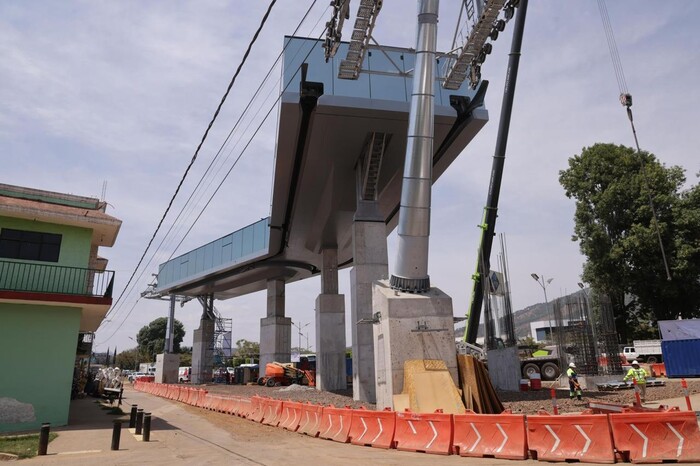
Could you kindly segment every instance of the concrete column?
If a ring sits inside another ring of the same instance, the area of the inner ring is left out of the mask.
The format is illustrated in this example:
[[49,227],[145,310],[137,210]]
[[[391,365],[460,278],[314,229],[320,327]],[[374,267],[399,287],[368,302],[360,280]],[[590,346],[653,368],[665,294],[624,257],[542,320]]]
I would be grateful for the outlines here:
[[316,387],[320,390],[335,390],[347,388],[345,356],[345,318],[344,295],[338,294],[337,249],[323,249],[322,254],[321,292],[316,300],[316,350],[317,354],[316,363]]
[[208,383],[212,381],[213,358],[213,349],[215,324],[214,320],[205,315],[200,321],[200,327],[194,331],[193,342],[192,364],[191,383],[196,384]]
[[452,377],[454,384],[459,387],[454,333],[454,323],[451,297],[434,287],[424,294],[398,292],[390,288],[389,280],[376,281],[373,287],[373,309],[380,314],[379,324],[373,325],[375,348],[376,391],[376,406],[378,410],[388,407],[393,409],[393,395],[402,393],[404,378],[404,362],[408,360],[421,359],[443,360]]
[[376,403],[375,369],[373,331],[373,324],[368,322],[373,319],[372,294],[372,283],[377,280],[388,279],[388,258],[386,236],[386,228],[383,221],[360,221],[356,219],[353,225],[353,248],[354,266],[350,272],[351,288],[351,304],[353,375],[353,399]]
[[259,363],[260,371],[260,376],[264,376],[266,364],[273,362],[289,362],[291,359],[291,319],[285,316],[285,284],[284,280],[268,280],[267,285],[267,317],[261,319],[260,324],[260,359]]

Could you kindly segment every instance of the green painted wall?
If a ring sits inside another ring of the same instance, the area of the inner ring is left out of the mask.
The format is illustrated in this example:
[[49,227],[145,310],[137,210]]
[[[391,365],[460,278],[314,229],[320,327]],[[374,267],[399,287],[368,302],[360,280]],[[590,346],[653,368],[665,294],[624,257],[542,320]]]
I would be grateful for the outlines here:
[[[91,247],[92,233],[89,229],[71,226],[60,225],[28,220],[0,216],[0,228],[5,228],[61,234],[63,235],[58,263],[50,263],[35,261],[21,261],[32,263],[47,264],[70,267],[88,268]],[[5,259],[0,258],[0,260],[9,260]]]
[[[35,421],[9,423],[2,420],[7,414],[0,413],[0,432],[13,432],[38,429],[42,422],[50,422],[52,426],[67,425],[73,373],[81,312],[80,308],[20,304],[0,303],[0,406],[7,406],[8,398],[32,405],[35,413]],[[0,411],[9,412],[5,409]]]

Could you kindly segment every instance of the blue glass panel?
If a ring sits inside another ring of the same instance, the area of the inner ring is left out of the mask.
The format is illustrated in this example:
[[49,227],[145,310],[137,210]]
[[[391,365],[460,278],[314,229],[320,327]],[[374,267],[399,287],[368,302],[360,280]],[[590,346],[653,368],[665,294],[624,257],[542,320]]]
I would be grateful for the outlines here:
[[406,99],[406,85],[405,78],[398,73],[403,72],[402,53],[389,50],[382,51],[374,49],[368,52],[365,61],[365,67],[373,72],[380,72],[391,73],[391,76],[369,73],[370,89],[370,97],[374,99],[395,100],[401,101]]
[[240,258],[242,255],[242,239],[243,237],[242,230],[238,230],[232,234],[233,239],[233,243],[232,247],[233,255],[232,257],[234,260]]
[[265,237],[268,237],[267,230],[267,224],[261,221],[257,223],[253,226],[254,230],[253,251],[259,251],[265,249]]
[[242,230],[242,247],[241,256],[244,256],[253,253],[253,228],[247,227]]

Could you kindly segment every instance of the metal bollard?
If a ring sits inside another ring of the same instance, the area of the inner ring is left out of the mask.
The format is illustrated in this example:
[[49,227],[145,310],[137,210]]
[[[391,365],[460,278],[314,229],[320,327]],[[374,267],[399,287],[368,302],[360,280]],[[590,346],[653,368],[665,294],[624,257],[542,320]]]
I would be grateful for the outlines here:
[[689,396],[688,387],[685,378],[682,378],[681,383],[683,393],[685,398],[688,411],[693,411],[692,405]]
[[151,413],[146,413],[144,414],[143,423],[143,435],[142,439],[145,443],[150,441],[151,419]]
[[50,427],[50,423],[42,423],[40,431],[38,451],[38,455],[46,455],[48,447],[49,439]]
[[112,436],[111,450],[119,450],[120,439],[121,433],[122,423],[118,420],[114,420]]
[[137,406],[135,403],[131,408],[129,424],[129,428],[133,428],[135,427],[137,412]]
[[142,431],[143,421],[143,409],[138,409],[137,412],[135,430],[135,434],[137,435],[141,435]]

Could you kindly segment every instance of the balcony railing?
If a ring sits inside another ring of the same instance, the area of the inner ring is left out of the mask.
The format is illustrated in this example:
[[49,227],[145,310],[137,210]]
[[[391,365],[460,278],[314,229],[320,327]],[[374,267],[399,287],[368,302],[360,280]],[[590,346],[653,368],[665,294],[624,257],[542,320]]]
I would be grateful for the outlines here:
[[0,290],[42,293],[50,293],[94,297],[112,297],[114,271],[105,271],[93,269],[49,265],[23,262],[0,261]]

